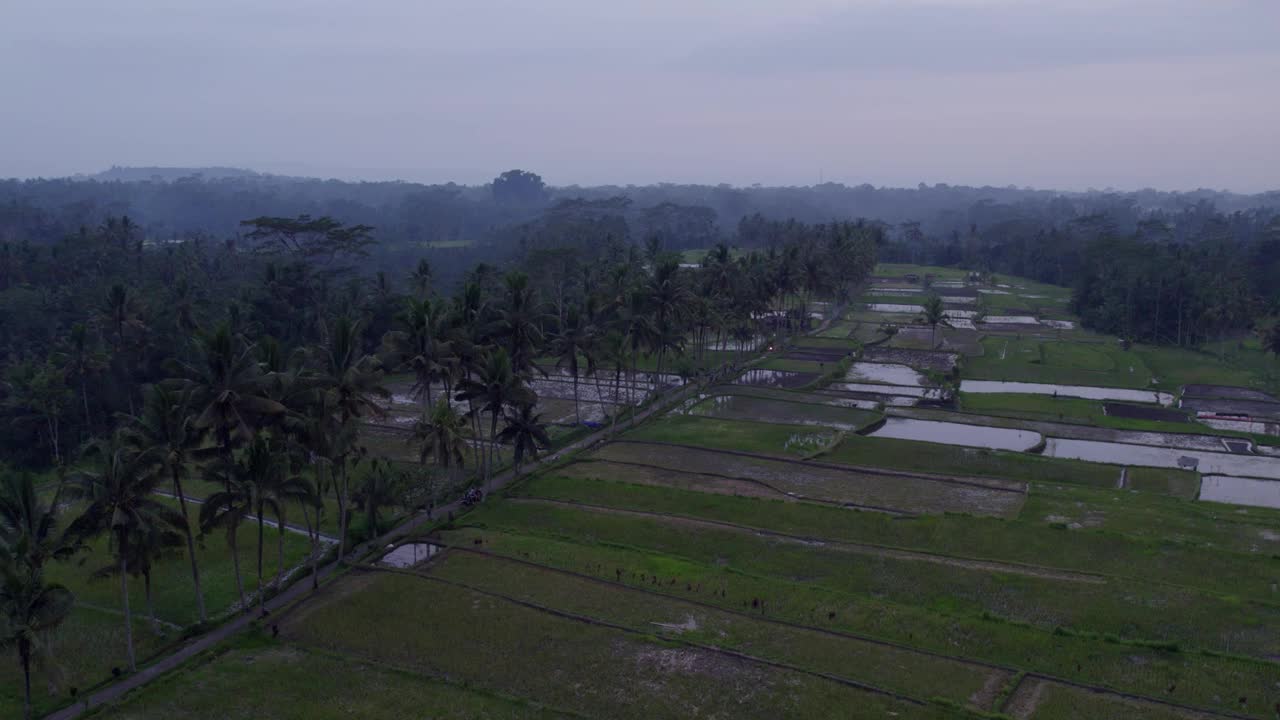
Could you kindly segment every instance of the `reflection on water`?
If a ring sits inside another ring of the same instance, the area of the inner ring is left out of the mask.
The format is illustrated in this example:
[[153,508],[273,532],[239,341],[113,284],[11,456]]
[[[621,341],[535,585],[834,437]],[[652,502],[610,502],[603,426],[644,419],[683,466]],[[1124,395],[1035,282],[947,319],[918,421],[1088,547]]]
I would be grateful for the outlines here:
[[1049,438],[1044,452],[1047,456],[1116,464],[1195,470],[1207,475],[1225,475],[1280,479],[1280,459],[1269,457],[1177,448],[1160,447],[1109,442],[1056,438]]
[[1205,475],[1202,480],[1199,500],[1264,507],[1280,508],[1280,482],[1220,475]]
[[979,447],[1003,450],[1024,451],[1031,449],[1041,442],[1043,436],[1032,431],[895,417],[890,417],[883,426],[870,436],[921,441],[952,445]]
[[814,373],[807,373],[761,369],[754,369],[745,372],[734,382],[737,384],[762,387],[794,388],[806,385],[817,379],[818,375]]
[[1167,406],[1173,404],[1173,395],[1145,390],[1019,382],[1010,382],[983,380],[964,380],[961,384],[960,391],[968,393],[1014,393],[1048,395],[1055,394],[1068,397],[1101,400],[1118,400],[1151,403],[1155,402]]
[[847,379],[852,380],[887,383],[893,385],[917,386],[925,384],[926,379],[923,375],[907,365],[888,363],[866,362],[854,362],[846,375]]

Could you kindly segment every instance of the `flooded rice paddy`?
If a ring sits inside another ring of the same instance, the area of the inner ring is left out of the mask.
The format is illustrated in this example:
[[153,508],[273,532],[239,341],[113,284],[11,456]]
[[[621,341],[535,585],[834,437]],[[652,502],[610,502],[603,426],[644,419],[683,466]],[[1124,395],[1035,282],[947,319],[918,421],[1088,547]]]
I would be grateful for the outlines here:
[[953,445],[1015,451],[1027,451],[1040,444],[1044,438],[1038,433],[1033,431],[897,417],[889,417],[883,426],[871,433],[871,437],[911,440]]
[[879,383],[884,383],[892,385],[918,386],[926,384],[926,378],[916,370],[904,364],[869,362],[854,362],[846,375],[846,379],[853,381]]
[[825,427],[841,430],[856,430],[876,417],[857,409],[827,405],[819,405],[738,395],[716,395],[696,403],[688,410],[688,414],[726,419],[749,420],[788,425],[801,425]]
[[942,399],[942,389],[919,386],[847,382],[839,382],[830,384],[829,389],[841,391],[905,397],[921,399]]
[[1206,475],[1202,477],[1199,500],[1206,501],[1274,508],[1280,508],[1280,481],[1217,475]]
[[1115,464],[1194,470],[1206,475],[1225,475],[1241,477],[1280,479],[1280,459],[1262,456],[1121,443],[1057,438],[1049,438],[1044,452],[1046,456]]
[[960,387],[961,392],[986,394],[991,393],[1051,395],[1097,400],[1113,400],[1146,403],[1156,403],[1166,406],[1172,405],[1174,399],[1171,394],[1145,390],[1088,386],[1060,385],[1056,384],[978,380],[963,380]]
[[745,372],[735,380],[735,384],[759,387],[774,387],[788,389],[805,386],[815,381],[820,376],[815,373],[809,373],[760,369],[753,369]]

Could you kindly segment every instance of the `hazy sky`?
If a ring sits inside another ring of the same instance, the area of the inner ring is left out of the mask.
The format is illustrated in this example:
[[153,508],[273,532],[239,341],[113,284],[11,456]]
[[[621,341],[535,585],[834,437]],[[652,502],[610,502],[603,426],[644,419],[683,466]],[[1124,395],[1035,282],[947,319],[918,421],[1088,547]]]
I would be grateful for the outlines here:
[[553,184],[700,182],[808,184],[824,179],[894,185],[938,182],[1055,187],[1226,188],[1243,191],[1280,188],[1280,0],[396,0],[0,0],[0,176],[63,175],[121,165],[231,165],[294,174],[480,183],[511,167],[533,168]]

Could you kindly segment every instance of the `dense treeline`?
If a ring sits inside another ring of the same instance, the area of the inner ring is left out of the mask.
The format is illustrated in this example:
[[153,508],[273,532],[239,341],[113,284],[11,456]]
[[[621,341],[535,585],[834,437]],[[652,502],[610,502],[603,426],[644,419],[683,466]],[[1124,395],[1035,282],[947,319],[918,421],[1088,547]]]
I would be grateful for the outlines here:
[[1266,207],[1223,214],[1204,201],[1173,212],[1158,210],[1144,211],[1128,201],[1102,204],[1083,216],[1067,204],[1028,202],[1006,207],[983,204],[970,210],[967,228],[938,235],[927,234],[918,223],[907,223],[892,229],[890,242],[881,249],[883,259],[963,267],[983,271],[1011,274],[1074,288],[1072,307],[1087,327],[1142,342],[1194,345],[1259,327],[1280,310],[1280,214]]

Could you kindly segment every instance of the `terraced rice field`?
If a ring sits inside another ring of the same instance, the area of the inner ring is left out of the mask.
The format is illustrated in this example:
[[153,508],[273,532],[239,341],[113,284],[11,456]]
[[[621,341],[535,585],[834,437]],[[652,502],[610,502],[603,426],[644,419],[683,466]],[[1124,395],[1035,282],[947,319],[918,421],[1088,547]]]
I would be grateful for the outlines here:
[[[905,327],[885,338],[862,309],[729,382],[695,389],[654,416],[509,486],[473,510],[402,540],[431,546],[381,548],[313,596],[273,620],[280,636],[244,639],[102,713],[105,717],[197,717],[219,697],[230,697],[229,717],[437,716],[463,718],[991,718],[1275,718],[1280,699],[1280,465],[1263,435],[1205,425],[1179,401],[1270,403],[1259,391],[1266,378],[1197,353],[1172,355],[1119,344],[1064,325],[1066,291],[1007,277],[990,286],[969,286],[962,271],[886,265],[866,293],[887,305],[916,304],[923,285],[904,276],[935,274],[933,289],[992,317],[1030,317],[1022,331],[940,329],[936,348],[929,328]],[[546,408],[563,415],[573,409],[562,378],[545,380]],[[580,399],[598,405],[629,402],[594,381]],[[1241,379],[1226,389],[1183,388],[1169,378]],[[858,348],[848,376],[821,386],[821,373]],[[277,692],[246,666],[270,667],[283,685]]]

